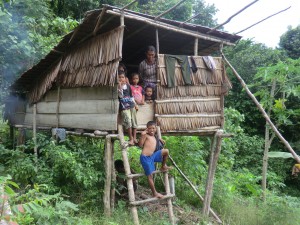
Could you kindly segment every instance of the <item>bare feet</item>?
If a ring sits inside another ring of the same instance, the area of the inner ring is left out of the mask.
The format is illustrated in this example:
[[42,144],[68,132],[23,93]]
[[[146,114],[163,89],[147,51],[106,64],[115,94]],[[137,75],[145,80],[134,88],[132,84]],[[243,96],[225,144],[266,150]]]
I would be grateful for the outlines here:
[[156,192],[153,196],[157,198],[163,198],[165,196],[161,194],[160,193]]
[[168,166],[164,165],[166,166],[162,166],[160,170],[163,172],[167,172],[169,170],[173,168]]
[[134,144],[136,144],[137,145],[139,141],[136,139],[134,140]]
[[128,143],[129,146],[134,146],[135,144],[133,140],[130,140]]

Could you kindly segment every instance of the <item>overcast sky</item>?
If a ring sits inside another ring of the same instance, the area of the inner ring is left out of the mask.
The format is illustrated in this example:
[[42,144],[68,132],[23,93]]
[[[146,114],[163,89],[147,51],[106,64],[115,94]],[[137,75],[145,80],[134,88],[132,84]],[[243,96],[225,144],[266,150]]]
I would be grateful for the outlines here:
[[[237,32],[265,18],[266,17],[291,6],[291,8],[255,26],[244,32],[239,34],[240,35],[246,38],[252,38],[256,42],[263,43],[270,47],[275,48],[278,44],[281,35],[287,31],[287,27],[290,25],[294,28],[298,25],[300,25],[300,0],[260,0],[235,17],[227,24],[224,27],[226,32],[232,33]],[[216,8],[220,10],[215,14],[219,24],[225,22],[228,18],[253,1],[254,0],[204,0],[209,4],[215,4]]]

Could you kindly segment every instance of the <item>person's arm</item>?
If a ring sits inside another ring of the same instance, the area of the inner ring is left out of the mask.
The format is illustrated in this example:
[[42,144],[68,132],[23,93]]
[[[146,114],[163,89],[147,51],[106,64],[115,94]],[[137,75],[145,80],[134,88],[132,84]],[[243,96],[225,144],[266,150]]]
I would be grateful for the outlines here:
[[143,147],[145,142],[147,138],[147,129],[141,133],[141,138],[139,140],[139,144],[138,142],[139,147],[143,148],[141,147]]
[[119,81],[118,86],[118,97],[121,98],[123,97],[123,90],[122,85]]
[[159,140],[163,143],[164,146],[166,142],[164,142],[166,141],[160,138]]

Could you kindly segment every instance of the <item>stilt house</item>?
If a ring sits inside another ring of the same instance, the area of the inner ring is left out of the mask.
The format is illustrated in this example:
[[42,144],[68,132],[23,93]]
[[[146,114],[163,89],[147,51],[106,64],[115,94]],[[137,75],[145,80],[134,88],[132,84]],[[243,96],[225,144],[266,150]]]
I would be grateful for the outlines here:
[[[141,106],[138,112],[138,121],[140,128],[144,128],[146,123],[150,120],[155,120],[160,127],[161,133],[167,135],[214,135],[224,125],[224,96],[231,86],[225,71],[223,62],[221,57],[206,57],[216,52],[225,45],[233,45],[242,37],[198,25],[161,18],[111,6],[107,5],[100,9],[87,12],[83,22],[72,32],[68,34],[37,64],[20,76],[11,87],[11,95],[6,104],[6,117],[12,126],[29,126],[56,128],[94,130],[104,131],[108,134],[117,133],[118,126],[117,69],[120,61],[126,65],[129,72],[137,72],[139,63],[145,58],[145,46],[154,45],[157,49],[157,98],[154,103]],[[174,71],[166,71],[165,60],[166,55],[188,55],[190,65],[195,61],[194,72],[191,71],[189,84],[184,80],[180,65],[176,63]],[[209,67],[209,60],[213,60],[214,68]],[[172,76],[174,84],[171,85],[168,76]]]

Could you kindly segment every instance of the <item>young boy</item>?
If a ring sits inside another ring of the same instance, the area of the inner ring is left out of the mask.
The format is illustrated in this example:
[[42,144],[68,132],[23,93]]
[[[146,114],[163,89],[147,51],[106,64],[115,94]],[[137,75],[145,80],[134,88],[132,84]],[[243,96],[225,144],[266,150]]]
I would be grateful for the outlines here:
[[119,71],[118,76],[118,93],[120,105],[121,114],[122,118],[122,123],[125,128],[128,132],[129,138],[129,145],[131,146],[138,143],[137,139],[136,138],[136,133],[137,123],[136,112],[138,108],[137,104],[136,104],[132,95],[130,85],[126,83],[126,77],[124,71]]
[[144,94],[144,90],[143,90],[142,86],[138,85],[139,81],[139,74],[137,73],[133,73],[132,76],[132,85],[130,86],[131,88],[132,94],[136,103],[139,105],[144,105],[145,103],[144,98],[145,98]]
[[145,98],[144,98],[146,103],[151,103],[153,102],[155,98],[154,99],[154,94],[153,87],[149,86],[146,86],[145,89]]
[[[168,157],[169,153],[168,149],[161,149],[157,151],[155,151],[157,143],[157,140],[155,136],[156,130],[156,125],[154,121],[149,121],[147,124],[147,129],[141,133],[141,137],[139,141],[139,146],[143,148],[140,158],[140,161],[147,177],[153,196],[158,198],[162,198],[164,196],[163,195],[157,192],[154,185],[152,172],[153,173],[155,171],[155,167],[154,163],[157,162],[162,162],[161,171],[165,172],[166,171],[171,168],[166,165],[166,161]],[[161,138],[160,141],[164,142]]]

